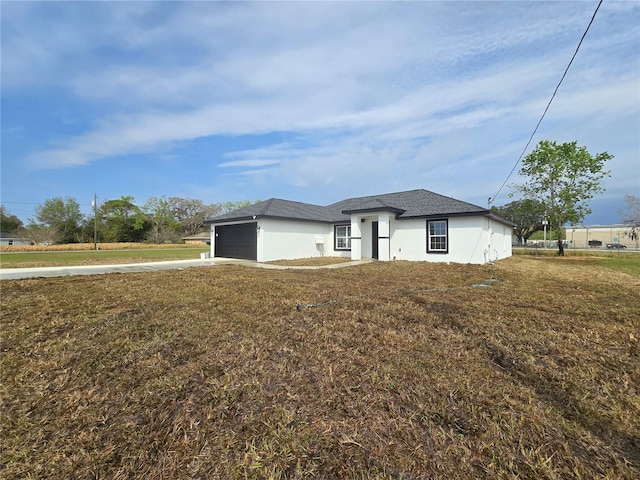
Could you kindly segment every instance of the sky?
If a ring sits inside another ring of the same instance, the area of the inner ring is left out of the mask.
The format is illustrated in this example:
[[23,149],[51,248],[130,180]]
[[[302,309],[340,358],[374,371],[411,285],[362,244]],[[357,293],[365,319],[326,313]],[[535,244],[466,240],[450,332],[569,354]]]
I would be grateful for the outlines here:
[[[275,198],[325,205],[347,198],[422,188],[485,207],[490,196],[498,207],[514,200],[510,184],[523,183],[516,170],[503,189],[499,190],[515,166],[596,9],[598,1],[552,2],[199,2],[109,1],[105,2],[1,1],[1,201],[8,211],[27,222],[37,205],[52,197],[73,197],[88,214],[95,193],[99,203],[131,194],[140,207],[149,197],[178,196],[210,203]],[[602,182],[606,190],[589,201],[593,212],[583,221],[586,225],[620,223],[625,194],[640,196],[640,1],[604,1],[565,79],[525,155],[541,140],[576,141],[594,154],[606,151],[615,157],[606,164],[612,175]]]

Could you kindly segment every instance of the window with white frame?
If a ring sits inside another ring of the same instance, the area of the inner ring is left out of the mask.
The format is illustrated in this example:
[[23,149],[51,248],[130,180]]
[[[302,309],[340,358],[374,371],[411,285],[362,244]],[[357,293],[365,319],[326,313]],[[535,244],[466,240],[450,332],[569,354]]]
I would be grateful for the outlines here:
[[351,224],[347,225],[335,225],[335,250],[351,250]]
[[427,222],[427,253],[448,253],[448,220],[432,220]]

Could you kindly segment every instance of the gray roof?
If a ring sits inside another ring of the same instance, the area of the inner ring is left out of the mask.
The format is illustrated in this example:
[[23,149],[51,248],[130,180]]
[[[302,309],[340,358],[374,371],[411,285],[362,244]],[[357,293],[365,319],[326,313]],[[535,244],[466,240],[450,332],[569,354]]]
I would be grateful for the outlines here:
[[331,223],[333,220],[331,214],[326,207],[298,202],[290,201],[276,198],[272,198],[265,201],[259,202],[212,218],[204,223],[219,223],[231,221],[249,220],[255,218],[263,218],[267,217],[322,222]]
[[408,191],[351,198],[326,206],[320,206],[274,198],[208,219],[205,223],[218,223],[247,220],[258,218],[277,218],[329,223],[335,223],[349,221],[351,213],[361,213],[381,211],[388,211],[396,213],[396,219],[423,218],[445,216],[476,215],[489,215],[488,209],[422,189]]
[[18,237],[14,234],[9,232],[0,231],[0,238],[5,239],[15,239],[24,240],[27,238],[23,237]]

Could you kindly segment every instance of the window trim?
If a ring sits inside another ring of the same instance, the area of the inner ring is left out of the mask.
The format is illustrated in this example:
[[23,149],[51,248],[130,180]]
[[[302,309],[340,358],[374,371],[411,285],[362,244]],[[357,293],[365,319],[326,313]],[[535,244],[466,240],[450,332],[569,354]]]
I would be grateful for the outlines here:
[[[339,251],[351,251],[351,223],[347,224],[338,224],[334,225],[334,250]],[[346,238],[347,248],[338,247],[338,238],[345,238],[343,235],[338,236],[338,228],[345,227],[347,228],[346,233]]]
[[[444,218],[445,219],[431,219],[426,221],[426,241],[427,253],[434,254],[449,254],[449,238],[448,223],[448,219]],[[436,222],[444,222],[445,226],[445,231],[444,235],[431,235],[430,231],[431,231],[430,227],[431,223],[435,223]],[[432,238],[445,238],[445,249],[435,249],[431,248],[431,242]]]

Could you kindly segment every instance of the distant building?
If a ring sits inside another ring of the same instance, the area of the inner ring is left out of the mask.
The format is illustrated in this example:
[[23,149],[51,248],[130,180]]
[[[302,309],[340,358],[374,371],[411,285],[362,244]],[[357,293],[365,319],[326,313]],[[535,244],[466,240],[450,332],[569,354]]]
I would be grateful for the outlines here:
[[35,243],[29,239],[21,237],[17,237],[12,234],[5,232],[0,232],[0,245],[4,246],[21,245],[31,245]]
[[601,248],[606,249],[608,244],[618,244],[626,246],[628,248],[638,248],[638,241],[631,238],[631,230],[630,226],[623,224],[615,224],[613,225],[570,226],[566,228],[566,238],[574,248]]
[[211,241],[211,234],[210,229],[209,231],[205,231],[189,236],[182,238],[185,244],[196,244],[194,245],[203,244],[210,245]]

